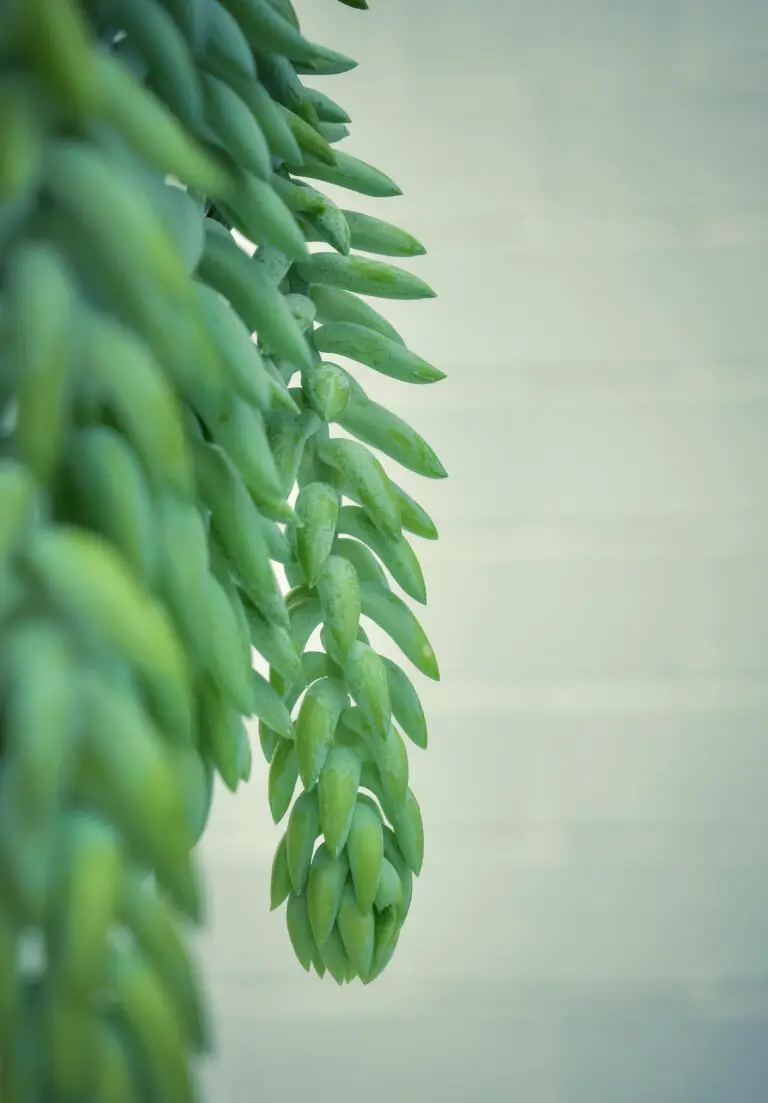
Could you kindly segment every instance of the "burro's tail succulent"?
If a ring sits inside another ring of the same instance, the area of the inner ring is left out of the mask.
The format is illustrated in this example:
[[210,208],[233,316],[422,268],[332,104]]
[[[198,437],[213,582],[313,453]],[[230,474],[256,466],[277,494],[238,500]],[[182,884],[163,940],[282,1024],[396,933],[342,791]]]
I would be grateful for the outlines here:
[[[439,459],[417,431],[365,391],[369,370],[407,384],[435,384],[444,374],[416,354],[368,300],[432,298],[430,286],[396,261],[425,252],[415,237],[386,221],[335,205],[322,191],[323,182],[368,196],[395,197],[401,189],[379,169],[338,148],[349,132],[348,112],[305,80],[345,73],[356,62],[305,37],[291,0],[1,0],[0,23],[0,1093],[3,1103],[183,1103],[196,1097],[196,1060],[212,1046],[205,999],[188,939],[190,925],[204,923],[204,894],[195,849],[208,820],[216,774],[231,792],[249,779],[253,764],[248,719],[257,719],[272,818],[283,826],[264,900],[284,909],[289,940],[301,965],[340,983],[376,980],[395,952],[424,856],[422,817],[409,781],[407,742],[426,748],[426,721],[412,677],[439,678],[436,656],[408,601],[427,602],[413,538],[437,539],[434,521],[391,475],[394,464],[433,480],[446,477]],[[397,662],[370,646],[369,625],[391,638]]]

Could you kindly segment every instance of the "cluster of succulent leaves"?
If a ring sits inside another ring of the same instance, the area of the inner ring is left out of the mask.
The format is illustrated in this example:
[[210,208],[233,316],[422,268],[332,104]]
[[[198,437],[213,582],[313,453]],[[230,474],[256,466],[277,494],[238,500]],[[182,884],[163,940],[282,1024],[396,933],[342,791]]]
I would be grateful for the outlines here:
[[[377,979],[394,954],[423,858],[423,819],[410,786],[407,743],[426,748],[426,721],[413,678],[439,678],[435,654],[407,599],[424,605],[427,592],[412,538],[437,539],[432,518],[396,480],[398,467],[434,480],[446,475],[434,451],[412,426],[372,398],[375,374],[422,386],[445,376],[413,351],[369,299],[429,299],[435,292],[397,260],[425,252],[414,236],[388,222],[335,204],[321,185],[384,199],[401,193],[387,175],[339,147],[349,133],[349,114],[314,83],[354,68],[355,61],[305,38],[291,0],[2,0],[0,8],[0,1094],[4,1101],[185,1101],[195,1097],[195,1057],[211,1047],[206,1009],[186,927],[204,921],[196,846],[208,822],[216,777],[233,793],[251,777],[256,720],[273,821],[285,824],[271,868],[270,905],[284,908],[290,942],[303,967],[342,983]],[[365,632],[372,625],[393,644],[392,657],[378,652]]]

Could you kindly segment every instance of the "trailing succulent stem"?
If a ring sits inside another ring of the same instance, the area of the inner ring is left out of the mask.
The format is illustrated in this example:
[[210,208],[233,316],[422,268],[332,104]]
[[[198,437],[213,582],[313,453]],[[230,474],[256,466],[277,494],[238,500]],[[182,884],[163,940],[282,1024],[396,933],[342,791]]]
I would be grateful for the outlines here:
[[[423,820],[409,781],[407,742],[426,747],[426,721],[412,677],[439,678],[435,654],[406,597],[424,605],[427,591],[412,538],[436,539],[433,520],[389,475],[393,464],[435,480],[447,473],[418,431],[367,395],[365,370],[421,386],[444,377],[411,349],[367,299],[421,299],[435,294],[418,276],[391,261],[424,253],[416,238],[385,221],[336,206],[321,190],[324,181],[367,196],[394,197],[400,188],[382,172],[338,147],[348,134],[349,114],[306,80],[347,72],[356,62],[305,38],[290,0],[4,0],[0,16],[0,1095],[8,1103],[184,1103],[197,1097],[196,1061],[212,1045],[205,1003],[188,933],[206,914],[195,848],[208,820],[216,776],[234,792],[254,768],[248,719],[257,720],[272,818],[286,826],[276,848],[268,896],[273,909],[284,905],[289,940],[301,965],[340,983],[376,980],[394,953],[423,861]],[[365,626],[385,632],[412,673],[371,646]]]

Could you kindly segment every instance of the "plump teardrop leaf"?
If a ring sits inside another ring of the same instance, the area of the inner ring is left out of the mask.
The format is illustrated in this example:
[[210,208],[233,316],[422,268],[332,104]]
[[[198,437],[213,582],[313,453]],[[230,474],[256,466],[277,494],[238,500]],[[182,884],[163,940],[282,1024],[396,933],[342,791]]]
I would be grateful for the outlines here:
[[341,683],[329,678],[321,678],[310,686],[305,695],[295,722],[295,752],[299,771],[305,789],[311,789],[316,783],[331,746],[338,719],[348,699],[345,688]]
[[302,487],[296,500],[295,511],[301,525],[296,534],[296,555],[309,587],[315,587],[321,570],[332,550],[340,504],[339,492],[333,487],[321,482],[313,482]]
[[381,819],[367,803],[358,799],[345,849],[347,854],[356,897],[362,911],[367,912],[372,909],[378,887],[383,857],[383,832]]
[[337,926],[347,955],[357,974],[363,976],[369,973],[373,960],[375,937],[375,922],[373,910],[361,911],[352,882],[348,880],[343,890],[337,920]]
[[299,893],[304,889],[320,825],[318,795],[315,789],[300,795],[295,802],[290,814],[286,835],[287,859],[290,881],[294,892]]
[[268,787],[268,796],[270,809],[274,823],[279,823],[283,818],[288,810],[295,789],[299,774],[298,760],[295,746],[293,740],[281,739],[273,756],[270,765]]
[[375,622],[397,645],[403,653],[421,673],[435,681],[439,680],[440,676],[436,656],[423,629],[405,602],[392,592],[370,583],[361,583],[360,590],[363,614]]
[[316,948],[309,920],[306,894],[290,895],[286,910],[286,919],[290,940],[297,958],[307,972],[311,967]]
[[362,764],[360,755],[350,748],[335,745],[330,751],[319,777],[317,790],[319,803],[319,820],[326,846],[334,856],[338,856],[343,848],[351,825],[356,803],[357,792],[360,781]]
[[332,657],[343,665],[355,641],[360,623],[361,605],[359,580],[352,564],[345,558],[331,554],[325,560],[317,578],[317,590],[323,611],[324,631],[333,645],[328,649]]
[[320,353],[343,356],[356,361],[388,377],[411,384],[428,384],[438,382],[446,378],[445,373],[436,368],[401,344],[378,332],[358,324],[347,322],[335,322],[321,326],[314,334],[314,345]]
[[357,294],[399,300],[434,298],[436,294],[422,279],[403,269],[359,255],[342,256],[335,253],[317,252],[312,254],[310,260],[297,265],[297,272],[308,284],[319,284],[353,292]]
[[388,675],[384,660],[370,647],[357,640],[351,648],[344,667],[344,672],[351,695],[358,706],[362,715],[369,726],[375,738],[383,741],[387,740],[391,726],[391,710]]
[[275,910],[287,899],[292,890],[292,886],[288,867],[287,854],[287,835],[283,834],[275,851],[271,870],[270,893],[270,910]]
[[415,687],[401,667],[385,656],[382,660],[386,668],[393,716],[400,727],[416,746],[426,750],[428,737],[425,714]]
[[344,886],[349,870],[349,862],[344,852],[337,857],[333,856],[324,843],[319,846],[314,855],[310,869],[307,885],[307,900],[311,928],[316,942],[321,949],[327,939],[336,920]]

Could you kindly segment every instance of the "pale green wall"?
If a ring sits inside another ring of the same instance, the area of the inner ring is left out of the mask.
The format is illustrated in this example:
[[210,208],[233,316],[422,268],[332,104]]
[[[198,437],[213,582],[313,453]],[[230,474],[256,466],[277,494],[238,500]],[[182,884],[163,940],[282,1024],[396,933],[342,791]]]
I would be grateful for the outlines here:
[[367,15],[325,0],[296,0],[310,34],[360,58],[359,71],[321,84],[355,116],[350,149],[400,180],[404,198],[358,204],[417,233],[431,250],[415,269],[440,291],[438,301],[385,307],[414,349],[450,373],[449,381],[421,390],[372,378],[369,390],[409,418],[434,444],[453,477],[448,483],[415,486],[443,531],[440,544],[422,546],[431,602],[423,620],[442,659],[443,684],[423,685],[432,742],[427,756],[413,752],[414,785],[427,822],[427,860],[396,960],[375,987],[342,989],[303,974],[292,955],[281,915],[267,915],[268,867],[277,836],[266,811],[265,768],[235,800],[221,796],[206,852],[216,909],[206,959],[220,1021],[221,1061],[210,1077],[215,1103],[390,1103],[764,1103],[768,1095],[768,77],[768,4],[751,0],[374,0]]

